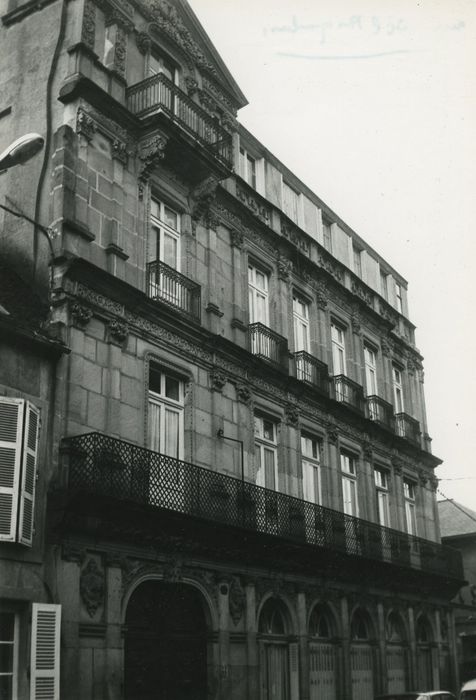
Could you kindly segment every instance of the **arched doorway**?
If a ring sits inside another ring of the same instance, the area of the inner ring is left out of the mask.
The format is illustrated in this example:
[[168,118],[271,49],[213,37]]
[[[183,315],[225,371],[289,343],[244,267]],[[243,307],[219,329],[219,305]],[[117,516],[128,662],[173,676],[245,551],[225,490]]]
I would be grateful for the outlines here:
[[290,628],[288,614],[284,604],[274,599],[268,599],[261,610],[258,629],[260,638],[261,700],[298,700],[299,695],[298,678],[298,644],[289,640]]
[[422,616],[417,619],[416,628],[417,654],[417,688],[423,691],[433,688],[432,650],[431,645],[433,636],[429,622],[426,617]]
[[327,606],[318,604],[313,609],[309,621],[309,640],[310,692],[310,700],[337,700],[337,649],[331,638],[335,636],[334,623]]
[[207,628],[201,594],[193,587],[182,584],[149,580],[139,585],[130,598],[126,613],[125,652],[125,700],[156,700],[161,697],[170,700],[207,700]]
[[369,615],[363,610],[357,609],[352,616],[351,627],[351,668],[352,700],[372,700],[374,696],[374,667],[373,648],[371,644],[371,627]]
[[394,612],[390,612],[387,618],[386,627],[386,638],[387,680],[388,684],[387,693],[396,693],[403,692],[407,689],[408,677],[408,649],[406,641],[406,636],[404,624],[400,616]]

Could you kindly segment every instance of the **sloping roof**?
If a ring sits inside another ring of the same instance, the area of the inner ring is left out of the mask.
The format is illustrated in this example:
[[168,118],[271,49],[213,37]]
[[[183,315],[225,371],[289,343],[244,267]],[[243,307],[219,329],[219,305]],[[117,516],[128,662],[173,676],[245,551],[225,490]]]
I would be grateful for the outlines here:
[[438,507],[441,532],[441,537],[452,537],[472,534],[476,534],[476,512],[461,504],[451,499],[447,499],[438,502]]

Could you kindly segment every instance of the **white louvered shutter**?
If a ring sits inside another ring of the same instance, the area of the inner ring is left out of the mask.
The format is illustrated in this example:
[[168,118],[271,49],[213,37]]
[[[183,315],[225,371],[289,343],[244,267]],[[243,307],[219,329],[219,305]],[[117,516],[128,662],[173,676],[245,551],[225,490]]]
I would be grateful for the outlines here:
[[25,404],[25,400],[4,397],[0,397],[0,541],[16,541],[18,502],[22,455],[22,440]]
[[39,422],[39,411],[31,404],[27,401],[25,409],[25,426],[23,436],[23,444],[21,477],[20,492],[18,540],[23,544],[31,546],[33,536],[34,514],[34,504],[36,481],[38,446]]
[[289,653],[290,675],[290,696],[291,700],[299,700],[299,660],[298,643],[289,643]]
[[31,661],[31,677],[30,700],[59,700],[60,641],[61,605],[34,603],[32,609]]

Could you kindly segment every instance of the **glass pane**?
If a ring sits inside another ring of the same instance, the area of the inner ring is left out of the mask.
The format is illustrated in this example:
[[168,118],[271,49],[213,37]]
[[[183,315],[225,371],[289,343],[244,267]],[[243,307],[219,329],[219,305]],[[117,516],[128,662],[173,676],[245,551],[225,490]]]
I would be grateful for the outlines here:
[[272,441],[274,441],[275,437],[274,432],[274,425],[271,421],[265,420],[263,420],[263,435],[265,439]]
[[175,269],[177,268],[177,256],[178,242],[175,237],[165,233],[164,236],[164,243],[163,260],[166,264]]
[[14,613],[0,613],[0,641],[13,641],[14,637]]
[[172,210],[165,206],[164,207],[164,220],[167,225],[176,230],[178,230],[178,216],[176,212]]
[[12,695],[12,691],[13,679],[11,675],[6,676],[0,676],[0,700],[11,700],[13,696]]
[[151,215],[159,220],[160,216],[160,205],[158,201],[153,199],[151,201]]
[[256,286],[264,290],[266,289],[266,276],[261,272],[257,270],[256,271]]
[[149,422],[148,430],[149,438],[149,449],[157,452],[161,452],[160,435],[160,421],[161,405],[154,402],[149,402],[149,416],[148,414]]
[[178,401],[180,400],[180,386],[181,382],[173,377],[165,375],[165,395],[169,398]]
[[177,412],[166,409],[165,412],[165,454],[175,458],[179,458],[179,416]]
[[5,673],[12,672],[13,668],[13,643],[0,643],[0,673]]
[[276,489],[275,476],[275,454],[274,450],[264,448],[265,475],[265,484],[266,488],[272,489]]

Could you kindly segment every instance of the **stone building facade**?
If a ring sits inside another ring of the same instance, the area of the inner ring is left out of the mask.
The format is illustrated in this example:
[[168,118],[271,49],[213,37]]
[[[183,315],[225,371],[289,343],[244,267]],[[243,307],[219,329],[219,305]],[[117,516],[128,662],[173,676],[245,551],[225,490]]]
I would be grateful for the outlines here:
[[[7,68],[1,88],[0,137],[6,143],[24,130],[46,135],[45,152],[30,167],[6,172],[0,184],[5,201],[50,226],[54,255],[32,226],[5,215],[0,224],[2,251],[8,264],[30,278],[50,301],[49,329],[70,349],[57,363],[46,471],[38,483],[49,498],[34,538],[44,538],[42,574],[53,604],[61,607],[60,661],[44,671],[52,681],[47,697],[32,682],[29,696],[26,658],[34,636],[26,624],[14,637],[18,697],[145,700],[154,697],[251,700],[369,699],[379,692],[457,685],[454,628],[449,602],[463,581],[460,557],[440,544],[433,469],[440,463],[431,451],[424,406],[422,361],[408,316],[406,281],[237,121],[237,112],[247,102],[185,0],[33,0],[3,3],[0,59]],[[26,620],[31,599],[12,604]],[[1,596],[12,606],[8,589]]]

